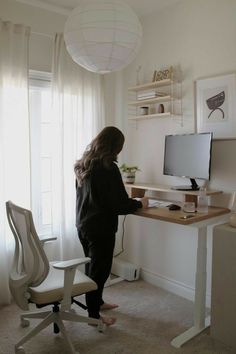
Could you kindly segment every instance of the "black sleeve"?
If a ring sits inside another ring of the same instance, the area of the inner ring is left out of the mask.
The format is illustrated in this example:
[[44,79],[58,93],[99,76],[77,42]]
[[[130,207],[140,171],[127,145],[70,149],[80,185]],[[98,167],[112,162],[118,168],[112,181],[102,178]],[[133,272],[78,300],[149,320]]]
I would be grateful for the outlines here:
[[125,189],[120,172],[115,162],[110,170],[104,170],[102,174],[104,176],[99,176],[96,184],[97,184],[100,196],[99,195],[100,205],[109,212],[119,215],[124,215],[135,212],[138,208],[142,208],[142,203],[136,200],[129,197]]

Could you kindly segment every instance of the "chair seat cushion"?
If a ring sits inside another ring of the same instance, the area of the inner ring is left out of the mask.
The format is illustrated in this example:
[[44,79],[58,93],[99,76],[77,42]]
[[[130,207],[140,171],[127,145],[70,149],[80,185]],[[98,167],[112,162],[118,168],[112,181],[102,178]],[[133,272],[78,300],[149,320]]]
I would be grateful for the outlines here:
[[[35,287],[29,287],[30,297],[30,301],[36,304],[40,305],[52,303],[62,301],[64,294],[64,271],[53,268],[50,263],[50,269],[49,273],[47,277],[39,286]],[[97,289],[97,284],[83,273],[78,270],[76,270],[72,291],[72,297],[81,295],[87,292],[92,291]]]

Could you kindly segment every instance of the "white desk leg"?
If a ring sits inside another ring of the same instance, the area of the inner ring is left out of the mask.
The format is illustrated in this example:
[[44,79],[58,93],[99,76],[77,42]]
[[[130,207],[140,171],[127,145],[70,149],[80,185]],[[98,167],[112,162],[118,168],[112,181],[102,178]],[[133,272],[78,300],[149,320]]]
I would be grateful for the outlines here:
[[206,289],[206,271],[207,249],[207,227],[203,227],[198,229],[198,238],[197,261],[196,269],[195,286],[195,292],[194,315],[194,326],[180,335],[174,338],[171,343],[174,347],[178,348],[191,339],[200,333],[206,328],[210,325],[210,317],[205,319]]

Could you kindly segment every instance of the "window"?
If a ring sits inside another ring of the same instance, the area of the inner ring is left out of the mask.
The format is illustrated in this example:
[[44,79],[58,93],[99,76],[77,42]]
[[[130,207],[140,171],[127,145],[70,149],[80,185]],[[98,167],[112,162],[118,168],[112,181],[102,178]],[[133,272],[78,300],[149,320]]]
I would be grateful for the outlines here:
[[31,176],[32,202],[32,211],[37,231],[40,235],[51,234],[52,218],[52,154],[53,132],[51,108],[51,76],[49,73],[35,72],[30,72],[29,91],[30,124],[31,140]]

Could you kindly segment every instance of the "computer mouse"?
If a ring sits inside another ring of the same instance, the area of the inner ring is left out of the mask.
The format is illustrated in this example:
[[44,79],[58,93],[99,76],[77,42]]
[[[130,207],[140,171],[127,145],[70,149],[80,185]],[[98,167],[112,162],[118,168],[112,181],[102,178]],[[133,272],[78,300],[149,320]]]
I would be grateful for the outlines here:
[[174,204],[170,204],[168,208],[170,209],[168,210],[179,210],[182,208],[178,205]]

